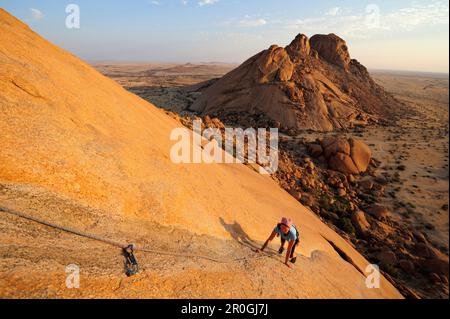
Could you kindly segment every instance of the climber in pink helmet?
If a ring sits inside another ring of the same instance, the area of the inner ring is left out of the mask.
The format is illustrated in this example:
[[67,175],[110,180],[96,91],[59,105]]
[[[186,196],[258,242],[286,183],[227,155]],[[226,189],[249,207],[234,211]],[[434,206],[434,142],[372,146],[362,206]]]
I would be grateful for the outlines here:
[[295,226],[290,218],[284,217],[277,225],[272,232],[270,236],[264,244],[261,249],[257,250],[257,252],[262,252],[266,247],[274,238],[279,236],[281,240],[281,246],[278,252],[279,252],[280,256],[284,251],[284,247],[286,240],[288,243],[288,248],[285,261],[286,266],[291,267],[290,263],[294,264],[296,261],[295,249],[299,242],[299,233]]

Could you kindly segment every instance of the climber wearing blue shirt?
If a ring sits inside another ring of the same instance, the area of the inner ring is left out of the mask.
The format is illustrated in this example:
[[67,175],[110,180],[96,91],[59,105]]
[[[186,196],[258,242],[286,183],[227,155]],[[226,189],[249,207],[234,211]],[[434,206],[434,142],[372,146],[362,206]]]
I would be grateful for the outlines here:
[[279,254],[282,254],[284,250],[284,246],[286,241],[288,242],[288,250],[286,254],[285,264],[291,269],[289,262],[294,263],[296,262],[295,249],[299,242],[299,232],[293,224],[291,219],[287,218],[282,218],[281,222],[275,227],[272,233],[263,246],[258,252],[262,252],[271,241],[277,236],[279,236],[281,240],[281,246],[279,250]]

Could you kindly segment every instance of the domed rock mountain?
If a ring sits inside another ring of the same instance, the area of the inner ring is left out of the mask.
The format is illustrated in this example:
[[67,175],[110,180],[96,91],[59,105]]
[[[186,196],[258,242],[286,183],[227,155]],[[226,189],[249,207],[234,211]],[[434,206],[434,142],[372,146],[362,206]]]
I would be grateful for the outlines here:
[[334,34],[326,35],[315,35],[310,39],[301,33],[285,48],[274,45],[252,57],[237,68],[203,89],[203,93],[189,109],[200,113],[219,116],[233,113],[264,114],[283,129],[331,131],[337,128],[345,128],[356,124],[363,125],[370,120],[389,119],[394,112],[399,102],[373,81],[366,68],[356,60],[351,59],[346,42]]

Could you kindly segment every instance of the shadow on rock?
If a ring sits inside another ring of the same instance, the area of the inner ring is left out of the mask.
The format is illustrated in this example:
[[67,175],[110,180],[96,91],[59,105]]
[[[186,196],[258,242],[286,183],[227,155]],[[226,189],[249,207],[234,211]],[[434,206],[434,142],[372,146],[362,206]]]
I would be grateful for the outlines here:
[[231,235],[233,239],[241,245],[245,246],[253,250],[260,248],[256,242],[250,238],[248,234],[244,231],[241,225],[235,221],[234,223],[227,224],[221,216],[220,219],[219,217],[220,221],[221,224],[227,232]]

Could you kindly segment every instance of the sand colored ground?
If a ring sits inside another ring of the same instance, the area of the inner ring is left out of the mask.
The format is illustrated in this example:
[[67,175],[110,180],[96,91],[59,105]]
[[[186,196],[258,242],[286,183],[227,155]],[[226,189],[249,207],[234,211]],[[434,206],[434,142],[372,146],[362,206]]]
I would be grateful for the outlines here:
[[[281,215],[289,215],[295,220],[302,235],[299,261],[293,270],[286,268],[276,256],[227,264],[217,264],[206,261],[138,254],[144,269],[140,275],[130,278],[124,277],[121,252],[105,245],[66,234],[1,213],[0,223],[0,296],[8,298],[29,297],[126,297],[277,297],[306,298],[401,298],[400,294],[383,278],[380,289],[367,289],[362,273],[369,263],[345,241],[269,179],[242,165],[175,165],[170,160],[170,132],[179,125],[162,111],[119,86],[70,54],[50,44],[2,9],[0,15],[0,157],[0,204],[57,223],[119,240],[177,251],[199,252],[223,258],[233,258],[245,255],[254,256],[248,246],[260,245]],[[77,291],[65,288],[65,266],[73,263],[81,266],[82,286]],[[349,260],[352,264],[341,258],[330,242]]]
[[107,62],[92,62],[91,64],[100,72],[108,77],[112,78],[129,91],[153,103],[159,107],[162,107],[178,113],[185,113],[188,106],[192,105],[200,94],[186,88],[212,79],[216,79],[221,77],[238,66],[234,64],[215,63],[179,64],[153,63]]
[[[427,233],[437,246],[448,252],[449,246],[449,213],[448,209],[449,191],[449,155],[448,151],[449,139],[448,123],[449,117],[448,92],[448,75],[403,73],[375,73],[374,77],[382,85],[395,94],[397,98],[406,104],[402,118],[396,127],[389,127],[385,129],[369,130],[364,133],[364,138],[372,144],[377,158],[381,160],[383,164],[381,171],[391,173],[397,171],[400,175],[400,182],[391,186],[388,191],[396,193],[396,198],[387,201],[388,206],[398,202],[409,204],[413,207],[413,214],[402,209],[394,210],[399,220],[403,220],[408,223],[412,223],[418,228]],[[403,167],[401,171],[397,169]]]

